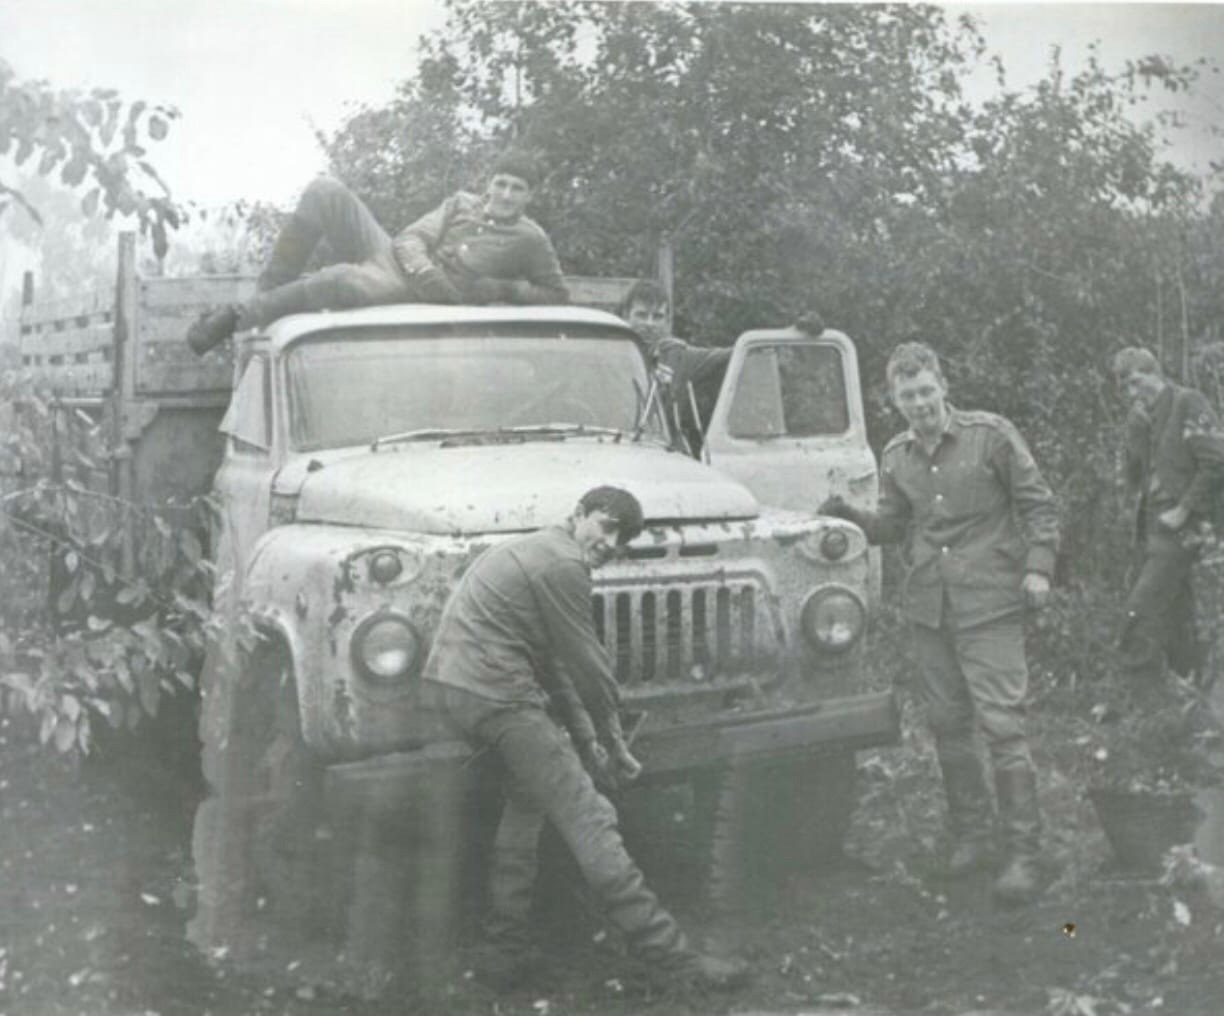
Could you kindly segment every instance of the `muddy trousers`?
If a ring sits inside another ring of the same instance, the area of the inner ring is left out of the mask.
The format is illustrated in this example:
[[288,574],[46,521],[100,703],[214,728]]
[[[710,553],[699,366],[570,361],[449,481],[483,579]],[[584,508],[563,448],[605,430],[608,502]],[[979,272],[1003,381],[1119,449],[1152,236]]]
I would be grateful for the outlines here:
[[1191,570],[1195,557],[1194,552],[1183,547],[1178,535],[1163,528],[1152,518],[1145,525],[1148,532],[1134,582],[1128,594],[1119,646],[1121,669],[1137,691],[1146,690],[1163,675],[1165,665],[1181,674],[1189,674],[1201,663],[1195,633]]
[[[277,237],[267,263],[259,277],[257,294],[244,305],[240,328],[263,326],[286,314],[357,307],[381,303],[413,301],[415,296],[395,257],[392,240],[365,205],[341,181],[322,175],[308,185]],[[322,240],[333,263],[317,271],[302,274]]]
[[622,844],[615,808],[595,787],[565,732],[538,706],[495,702],[446,685],[432,684],[431,692],[448,724],[470,744],[492,748],[504,764],[508,775],[507,800],[494,843],[490,883],[491,911],[488,927],[493,937],[513,947],[525,938],[536,872],[539,837],[545,821],[550,821],[573,855],[582,874],[612,922],[623,934],[630,949],[643,959],[666,965],[683,962],[692,952],[676,921],[646,885],[642,873]]
[[1025,734],[1025,701],[1028,679],[1024,645],[1023,617],[1018,614],[957,631],[948,622],[938,629],[914,624],[913,639],[919,670],[918,691],[935,739],[947,803],[949,831],[955,839],[984,839],[990,836],[993,821],[986,776],[976,742],[979,730],[991,762],[1005,845],[1011,854],[1031,856],[1039,851],[1041,826],[1037,800],[1035,772]]

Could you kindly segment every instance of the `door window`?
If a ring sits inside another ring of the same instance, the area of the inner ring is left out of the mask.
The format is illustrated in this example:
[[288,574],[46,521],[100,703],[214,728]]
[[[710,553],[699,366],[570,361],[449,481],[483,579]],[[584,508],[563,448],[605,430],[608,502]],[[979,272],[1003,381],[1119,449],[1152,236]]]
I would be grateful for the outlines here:
[[843,434],[849,429],[849,410],[840,351],[832,345],[779,343],[774,345],[755,345],[748,350],[741,369],[727,419],[728,431],[731,437],[757,439],[781,437],[806,437]]
[[268,452],[271,445],[271,405],[267,357],[255,354],[250,360],[233,395],[229,407],[218,429],[229,438],[231,450],[240,453]]

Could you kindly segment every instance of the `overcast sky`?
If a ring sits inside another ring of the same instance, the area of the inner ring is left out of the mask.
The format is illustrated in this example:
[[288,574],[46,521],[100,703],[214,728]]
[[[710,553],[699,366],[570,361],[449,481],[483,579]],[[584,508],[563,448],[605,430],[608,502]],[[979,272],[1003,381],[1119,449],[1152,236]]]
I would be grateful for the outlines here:
[[[128,97],[176,105],[184,115],[167,141],[157,147],[156,162],[178,198],[212,204],[240,197],[287,203],[322,165],[311,127],[334,128],[354,105],[388,101],[396,82],[411,74],[418,36],[442,24],[441,0],[5,0],[0,5],[0,53],[22,77],[45,78],[59,86],[112,86]],[[1081,67],[1089,44],[1098,39],[1104,65],[1117,68],[1127,59],[1158,50],[1184,62],[1224,53],[1224,4],[1175,5],[1061,4],[1019,5],[950,5],[949,10],[976,14],[991,49],[1003,55],[1014,88],[1037,80],[1054,46],[1061,46],[1067,68]],[[1224,143],[1208,134],[1207,125],[1224,122],[1220,77],[1215,77],[1189,114],[1197,130],[1179,140],[1178,161],[1203,169],[1208,158],[1224,159]],[[978,91],[994,88],[991,77],[983,74]]]

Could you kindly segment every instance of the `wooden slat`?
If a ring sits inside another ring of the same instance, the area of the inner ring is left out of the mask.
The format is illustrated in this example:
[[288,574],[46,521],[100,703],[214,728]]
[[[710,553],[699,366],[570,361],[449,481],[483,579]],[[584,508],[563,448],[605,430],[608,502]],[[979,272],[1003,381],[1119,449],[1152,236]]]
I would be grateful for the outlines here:
[[204,276],[176,278],[149,278],[141,280],[139,297],[142,311],[151,314],[163,308],[169,308],[176,311],[188,308],[195,308],[193,318],[201,309],[230,303],[243,302],[255,293],[255,277],[242,275]]
[[636,280],[632,278],[609,278],[569,276],[565,279],[572,304],[615,312],[623,301],[629,290]]

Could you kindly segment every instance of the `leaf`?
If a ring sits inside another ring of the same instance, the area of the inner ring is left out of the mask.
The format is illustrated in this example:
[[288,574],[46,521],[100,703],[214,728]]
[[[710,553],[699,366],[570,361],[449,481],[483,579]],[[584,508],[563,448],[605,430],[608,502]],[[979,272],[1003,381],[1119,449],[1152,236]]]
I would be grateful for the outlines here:
[[58,613],[62,615],[67,614],[71,608],[76,596],[76,579],[70,581],[58,595],[56,599],[56,608]]
[[[81,577],[79,594],[82,600],[86,602],[92,599],[96,586],[96,577],[92,571],[85,571]],[[91,617],[89,620],[91,630],[102,630],[94,627],[92,622],[97,619]]]
[[64,557],[64,563],[67,570],[70,574],[75,573],[79,566],[80,560],[78,554],[74,551],[69,551]]
[[184,530],[180,535],[180,545],[185,555],[192,564],[198,564],[202,557],[203,551],[199,540],[194,533],[189,530]]
[[168,126],[165,119],[155,114],[150,116],[148,123],[148,131],[151,138],[158,141],[162,140],[167,136]]
[[91,189],[82,201],[81,207],[83,212],[87,217],[93,217],[96,213],[101,193],[101,189],[97,187]]
[[155,670],[148,669],[137,675],[138,695],[141,706],[150,717],[157,717],[160,695],[159,680]]
[[100,633],[106,631],[112,627],[113,623],[110,619],[101,617],[91,614],[87,618],[87,627],[90,632]]
[[80,716],[82,711],[81,703],[76,696],[69,694],[64,694],[61,699],[61,710],[74,724]]
[[65,716],[61,716],[56,723],[54,734],[56,749],[62,753],[69,753],[75,744],[77,736],[75,723]]

